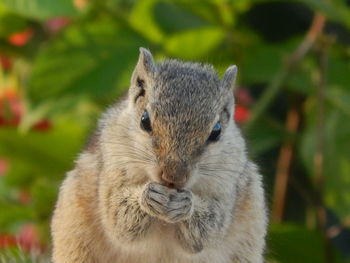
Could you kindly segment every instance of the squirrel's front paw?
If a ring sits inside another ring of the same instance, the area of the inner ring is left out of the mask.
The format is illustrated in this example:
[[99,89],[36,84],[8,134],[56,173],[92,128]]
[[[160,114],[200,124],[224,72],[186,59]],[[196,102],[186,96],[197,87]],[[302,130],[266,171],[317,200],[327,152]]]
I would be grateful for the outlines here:
[[182,189],[178,190],[169,188],[163,185],[158,183],[152,182],[147,185],[141,197],[141,206],[144,211],[153,216],[157,217],[170,223],[173,223],[187,219],[191,216],[193,204],[192,203],[192,194],[190,191]]

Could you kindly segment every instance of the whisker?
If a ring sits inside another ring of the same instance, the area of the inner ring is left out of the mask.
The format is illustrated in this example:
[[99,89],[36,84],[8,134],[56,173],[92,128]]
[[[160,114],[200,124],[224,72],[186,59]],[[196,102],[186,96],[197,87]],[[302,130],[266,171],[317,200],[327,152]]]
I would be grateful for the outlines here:
[[[119,145],[123,147],[125,149],[116,149],[116,151],[120,151],[122,153],[133,153],[138,154],[151,159],[154,159],[154,153],[148,149],[144,149],[137,147],[131,146],[127,144],[114,143],[117,145]],[[127,151],[122,151],[125,150]]]
[[150,163],[155,163],[156,161],[152,158],[148,158],[141,156],[133,154],[120,154],[114,153],[110,155],[113,157],[128,159],[133,160],[138,160]]

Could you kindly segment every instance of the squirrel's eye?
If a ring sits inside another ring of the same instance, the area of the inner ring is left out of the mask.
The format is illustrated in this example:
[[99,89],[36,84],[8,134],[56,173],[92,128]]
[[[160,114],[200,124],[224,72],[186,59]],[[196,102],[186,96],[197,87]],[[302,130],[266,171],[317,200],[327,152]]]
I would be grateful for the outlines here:
[[218,141],[221,131],[221,127],[220,123],[216,123],[216,124],[213,129],[208,139],[209,142],[213,142]]
[[152,130],[150,119],[149,115],[147,111],[143,111],[145,112],[143,113],[141,118],[141,122],[140,124],[142,129],[147,132],[151,132]]

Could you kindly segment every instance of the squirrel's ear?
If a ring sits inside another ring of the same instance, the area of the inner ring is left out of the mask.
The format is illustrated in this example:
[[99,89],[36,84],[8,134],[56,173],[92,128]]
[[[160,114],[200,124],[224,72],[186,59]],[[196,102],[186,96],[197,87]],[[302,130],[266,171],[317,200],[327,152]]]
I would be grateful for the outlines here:
[[233,66],[228,67],[224,74],[222,81],[222,85],[225,90],[233,90],[234,85],[235,83],[237,72],[237,66],[235,65],[231,65]]
[[224,95],[227,99],[227,104],[226,106],[228,111],[232,114],[233,114],[234,108],[234,100],[233,91],[235,83],[237,72],[237,66],[235,65],[231,65],[233,66],[228,67],[224,74],[222,81],[222,84]]
[[152,55],[151,52],[146,49],[141,47],[140,49],[140,53],[138,61],[131,78],[131,86],[129,91],[130,95],[134,97],[134,101],[136,101],[138,97],[143,96],[144,96],[145,92],[147,88],[152,82],[156,74],[156,66]]

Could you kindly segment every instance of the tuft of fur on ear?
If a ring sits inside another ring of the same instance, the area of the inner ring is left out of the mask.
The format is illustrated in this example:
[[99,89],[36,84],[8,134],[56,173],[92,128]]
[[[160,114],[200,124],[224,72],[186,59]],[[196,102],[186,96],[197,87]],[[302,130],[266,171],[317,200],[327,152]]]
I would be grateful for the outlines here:
[[234,95],[233,89],[234,91],[235,82],[237,74],[237,66],[235,65],[231,65],[233,66],[228,67],[224,74],[221,84],[223,89],[224,96],[227,98],[227,102],[225,106],[226,110],[232,115],[234,111]]
[[146,90],[152,83],[155,77],[157,69],[152,55],[150,51],[146,49],[141,47],[140,52],[139,58],[131,78],[131,85],[129,91],[129,96],[133,97],[135,103],[139,97],[145,96]]
[[237,66],[235,65],[231,65],[233,66],[228,67],[224,74],[222,82],[222,85],[225,90],[230,90],[234,88],[234,86],[237,74]]

